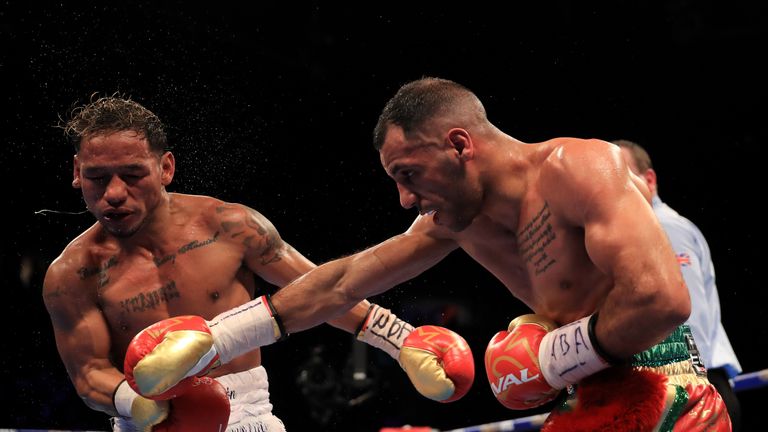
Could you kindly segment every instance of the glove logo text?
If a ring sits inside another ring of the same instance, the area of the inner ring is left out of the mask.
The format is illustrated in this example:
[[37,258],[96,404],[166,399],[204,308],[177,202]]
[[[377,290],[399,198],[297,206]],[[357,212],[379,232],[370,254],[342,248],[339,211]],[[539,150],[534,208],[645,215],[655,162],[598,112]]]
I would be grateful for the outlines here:
[[536,380],[540,375],[538,373],[533,376],[529,377],[527,368],[520,369],[520,375],[519,379],[514,373],[512,373],[499,377],[496,383],[490,383],[493,391],[495,395],[506,391],[509,386],[513,384],[517,385],[521,385],[528,382]]

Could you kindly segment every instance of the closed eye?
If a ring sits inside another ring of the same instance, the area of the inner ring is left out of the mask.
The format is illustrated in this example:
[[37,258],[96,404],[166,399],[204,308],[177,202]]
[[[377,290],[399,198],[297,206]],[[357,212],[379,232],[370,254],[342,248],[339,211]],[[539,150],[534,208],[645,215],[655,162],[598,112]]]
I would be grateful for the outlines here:
[[398,177],[399,177],[401,182],[411,182],[414,178],[416,176],[416,172],[413,170],[407,169],[403,169],[398,173]]

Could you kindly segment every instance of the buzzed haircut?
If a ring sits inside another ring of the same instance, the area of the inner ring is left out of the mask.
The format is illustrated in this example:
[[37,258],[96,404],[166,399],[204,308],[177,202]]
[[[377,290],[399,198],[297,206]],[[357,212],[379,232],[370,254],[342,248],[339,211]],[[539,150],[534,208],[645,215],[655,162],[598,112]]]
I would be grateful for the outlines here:
[[390,125],[398,125],[406,133],[416,130],[428,120],[456,106],[466,107],[469,100],[476,109],[478,118],[485,120],[486,116],[484,108],[473,92],[453,81],[434,77],[426,77],[404,84],[387,103],[380,114],[373,136],[374,147],[379,151],[383,145],[387,130]]

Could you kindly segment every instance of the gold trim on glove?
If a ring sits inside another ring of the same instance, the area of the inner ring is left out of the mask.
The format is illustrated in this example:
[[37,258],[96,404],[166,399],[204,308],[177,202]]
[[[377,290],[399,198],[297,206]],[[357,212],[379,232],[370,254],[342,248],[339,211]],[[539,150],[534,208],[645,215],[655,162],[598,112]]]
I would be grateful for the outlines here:
[[547,318],[542,315],[536,314],[526,314],[517,317],[511,321],[508,327],[508,331],[512,331],[516,327],[520,325],[527,324],[536,324],[542,327],[548,332],[550,332],[558,328],[557,324],[553,321]]
[[169,406],[167,401],[156,401],[137,396],[134,400],[131,406],[131,419],[134,423],[138,423],[142,432],[151,432],[153,426],[162,422],[168,417],[169,411]]
[[213,339],[210,333],[191,330],[177,330],[166,334],[163,340],[154,349],[138,362],[133,371],[135,382],[141,394],[148,396],[153,396],[163,393],[186,377],[189,372],[198,364],[199,360],[209,352],[213,346]]
[[429,351],[424,350],[411,347],[403,347],[399,356],[401,365],[418,391],[424,396],[435,401],[442,401],[452,396],[455,390],[454,383],[446,376],[445,371],[439,363],[434,353]]

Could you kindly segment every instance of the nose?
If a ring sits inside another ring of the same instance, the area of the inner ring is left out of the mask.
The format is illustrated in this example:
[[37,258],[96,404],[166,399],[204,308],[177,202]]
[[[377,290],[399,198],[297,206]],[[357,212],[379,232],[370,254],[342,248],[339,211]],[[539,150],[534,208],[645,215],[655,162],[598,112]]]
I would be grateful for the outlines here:
[[110,206],[118,206],[126,201],[127,197],[127,185],[119,176],[115,175],[110,180],[105,190],[104,198]]
[[407,188],[400,184],[397,184],[400,202],[401,206],[406,209],[409,209],[417,204],[417,195]]

